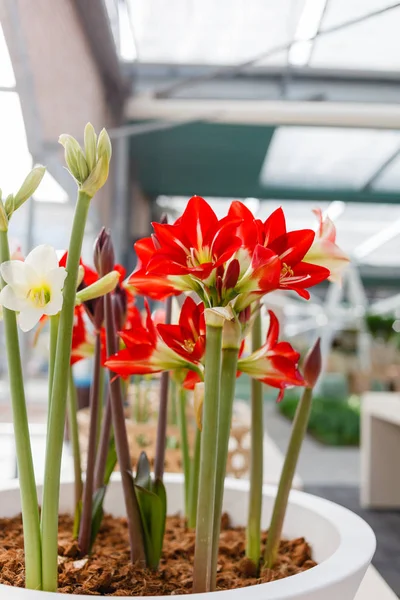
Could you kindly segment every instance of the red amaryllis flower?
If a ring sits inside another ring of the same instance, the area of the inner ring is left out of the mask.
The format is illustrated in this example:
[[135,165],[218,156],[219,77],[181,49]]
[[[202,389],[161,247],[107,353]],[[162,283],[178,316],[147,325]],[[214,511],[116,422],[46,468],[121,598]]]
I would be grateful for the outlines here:
[[119,334],[126,347],[107,359],[104,364],[113,372],[125,377],[135,374],[143,374],[156,373],[164,371],[168,371],[192,369],[201,372],[201,366],[190,358],[185,358],[176,352],[166,344],[159,333],[157,328],[151,317],[150,310],[146,302],[146,310],[147,314],[145,323],[138,324],[134,329],[121,331],[120,330]]
[[192,362],[196,362],[201,361],[205,350],[205,337],[206,329],[204,315],[204,303],[196,304],[192,298],[187,297],[182,307],[178,325],[171,325],[161,324],[157,325],[157,329],[164,342],[179,355]]
[[296,386],[305,386],[306,383],[298,369],[298,363],[300,356],[288,342],[278,342],[279,332],[279,323],[277,318],[273,312],[269,310],[270,322],[269,329],[265,344],[258,350],[247,357],[239,359],[238,368],[240,372],[244,372],[252,377],[280,390],[278,401],[283,398],[284,391],[287,387]]
[[[309,263],[303,260],[313,244],[315,231],[307,229],[287,232],[285,216],[281,207],[272,213],[264,223],[254,218],[251,212],[240,202],[233,202],[228,213],[234,218],[241,218],[239,233],[243,239],[242,256],[242,262],[251,261],[248,272],[243,275],[246,280],[247,288],[240,280],[242,292],[249,287],[255,292],[255,280],[258,280],[260,292],[264,288],[264,293],[272,290],[276,283],[277,269],[279,264],[279,281],[275,289],[290,289],[295,291],[301,296],[307,299],[311,296],[306,288],[311,287],[323,281],[329,277],[330,271],[323,266]],[[257,258],[257,264],[253,264],[255,254]],[[274,260],[274,256],[279,259],[279,263]],[[263,256],[260,262],[259,255]],[[261,251],[260,246],[266,250]],[[270,254],[264,251],[269,250]],[[267,289],[270,284],[271,289]]]
[[205,200],[195,195],[189,201],[184,213],[173,225],[153,223],[154,235],[135,244],[135,248],[140,261],[140,268],[129,279],[129,284],[148,296],[158,291],[160,297],[181,291],[198,290],[200,283],[208,279],[217,268],[227,262],[242,244],[241,239],[235,234],[239,221],[228,216],[220,220]]

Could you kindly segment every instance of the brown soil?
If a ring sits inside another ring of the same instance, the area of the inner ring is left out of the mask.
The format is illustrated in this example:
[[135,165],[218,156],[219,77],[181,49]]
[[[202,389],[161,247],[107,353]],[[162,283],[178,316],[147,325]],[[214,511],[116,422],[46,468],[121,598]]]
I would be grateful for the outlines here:
[[[59,592],[100,596],[141,596],[190,594],[192,586],[192,570],[195,539],[193,530],[189,530],[180,517],[168,517],[163,554],[159,569],[156,573],[130,565],[126,520],[105,516],[92,556],[80,560],[78,544],[72,540],[72,518],[67,515],[61,515],[59,530]],[[273,570],[265,569],[259,578],[255,576],[253,565],[245,557],[245,532],[243,528],[230,528],[229,519],[225,514],[220,540],[220,551],[218,567],[217,586],[219,590],[243,587],[271,581],[293,575],[313,567],[316,563],[312,560],[310,548],[303,538],[281,542],[279,557]],[[24,579],[22,523],[20,516],[12,519],[0,519],[0,583],[23,587]],[[265,545],[266,534],[262,540]]]

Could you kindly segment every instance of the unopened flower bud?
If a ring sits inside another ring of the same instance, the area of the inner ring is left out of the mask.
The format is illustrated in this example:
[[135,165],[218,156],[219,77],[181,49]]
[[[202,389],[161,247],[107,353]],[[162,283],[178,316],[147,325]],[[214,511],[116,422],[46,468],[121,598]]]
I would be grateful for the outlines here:
[[108,178],[109,170],[109,161],[104,155],[98,158],[96,165],[90,174],[81,187],[81,190],[85,193],[91,198],[97,193],[97,191],[103,187]]
[[39,165],[34,167],[25,179],[23,183],[18,191],[14,197],[14,210],[18,209],[20,206],[34,194],[42,180],[46,170],[44,166]]
[[101,277],[112,271],[115,263],[113,246],[111,238],[110,232],[103,227],[98,237],[95,242],[94,251],[94,264],[98,273]]
[[114,313],[115,322],[117,330],[123,329],[126,321],[127,313],[127,300],[126,293],[125,289],[118,285],[112,298],[112,305]]
[[65,152],[65,160],[67,165],[70,172],[79,184],[82,183],[81,174],[79,166],[78,157],[82,153],[82,149],[77,141],[73,136],[67,134],[63,134],[59,136],[59,143],[64,146]]
[[92,284],[78,291],[76,295],[76,300],[80,303],[86,302],[93,299],[101,297],[114,290],[118,284],[120,277],[120,273],[117,271],[112,271],[102,277]]
[[314,388],[317,382],[319,376],[321,372],[322,365],[322,361],[320,345],[320,338],[318,338],[311,349],[308,352],[304,360],[303,369],[304,377],[307,383],[307,387]]
[[243,324],[247,324],[251,317],[251,306],[249,305],[239,313],[239,321]]
[[240,273],[240,264],[237,259],[233,259],[230,263],[226,270],[224,281],[224,288],[229,289],[234,288],[238,280]]
[[82,151],[80,151],[77,155],[77,164],[79,173],[79,177],[78,181],[81,183],[85,182],[89,175],[89,168],[84,155]]
[[98,138],[97,149],[97,153],[98,159],[104,156],[107,160],[108,164],[110,162],[112,154],[112,148],[110,139],[106,129],[103,128],[100,133]]
[[10,195],[8,195],[4,204],[4,207],[9,220],[10,219],[15,209],[15,201],[14,197],[11,193]]
[[93,126],[90,122],[85,126],[84,135],[84,147],[87,165],[90,172],[92,171],[95,166],[97,158],[97,136]]
[[1,199],[0,200],[0,231],[5,232],[8,230],[8,219],[4,205]]
[[222,295],[222,288],[223,286],[222,281],[222,277],[217,275],[215,285],[219,301],[221,299]]

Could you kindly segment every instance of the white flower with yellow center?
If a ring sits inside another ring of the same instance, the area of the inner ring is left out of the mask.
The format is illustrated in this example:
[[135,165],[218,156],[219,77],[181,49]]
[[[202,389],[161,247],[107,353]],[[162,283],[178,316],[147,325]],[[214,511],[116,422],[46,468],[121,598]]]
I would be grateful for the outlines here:
[[17,260],[5,261],[0,267],[1,276],[6,284],[0,293],[0,304],[7,309],[19,312],[19,325],[23,332],[31,330],[39,321],[42,315],[55,315],[61,310],[63,301],[62,291],[67,273],[64,267],[59,267],[57,256],[54,248],[48,245],[40,245],[29,253],[24,262]]

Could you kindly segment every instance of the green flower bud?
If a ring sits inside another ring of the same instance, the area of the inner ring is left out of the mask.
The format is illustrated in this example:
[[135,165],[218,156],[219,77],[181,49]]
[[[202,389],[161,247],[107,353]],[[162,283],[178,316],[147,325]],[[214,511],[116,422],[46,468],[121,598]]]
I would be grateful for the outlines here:
[[109,137],[105,129],[101,131],[96,143],[96,134],[92,125],[88,123],[85,128],[84,137],[84,144],[85,150],[84,152],[76,139],[67,134],[62,134],[59,138],[59,142],[65,147],[65,159],[68,167],[71,173],[77,182],[80,190],[87,194],[91,198],[103,186],[108,177],[109,169],[109,163],[112,151]]
[[82,183],[88,178],[89,174],[89,168],[82,150],[77,154],[77,160],[79,175],[80,175],[78,180],[81,184]]
[[65,160],[67,165],[70,172],[76,180],[80,183],[80,176],[81,178],[78,162],[78,155],[83,152],[78,142],[71,136],[67,134],[62,134],[59,138],[59,143],[64,146],[65,152]]
[[96,162],[97,150],[97,137],[94,128],[91,123],[87,123],[85,127],[84,134],[84,151],[85,151],[87,166],[91,172],[95,166]]
[[16,210],[27,200],[32,196],[38,187],[45,173],[46,169],[44,166],[39,165],[34,167],[25,179],[23,183],[18,191],[14,197],[14,210]]
[[4,205],[1,199],[0,200],[0,231],[5,232],[8,230],[8,219]]
[[98,159],[97,164],[81,187],[81,190],[87,194],[88,196],[92,198],[100,188],[104,185],[107,180],[109,171],[109,162],[105,156],[103,156]]
[[103,128],[99,135],[97,147],[97,155],[99,159],[103,156],[105,156],[108,162],[111,160],[112,150],[111,142],[107,131]]
[[15,201],[14,197],[11,193],[10,195],[8,195],[4,204],[4,207],[9,220],[10,219],[15,209]]
[[117,271],[112,271],[107,274],[89,286],[77,292],[76,297],[77,302],[81,303],[101,297],[115,289],[120,279],[120,273]]

